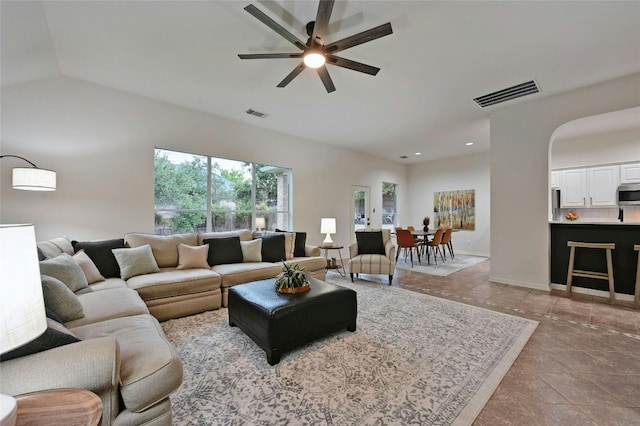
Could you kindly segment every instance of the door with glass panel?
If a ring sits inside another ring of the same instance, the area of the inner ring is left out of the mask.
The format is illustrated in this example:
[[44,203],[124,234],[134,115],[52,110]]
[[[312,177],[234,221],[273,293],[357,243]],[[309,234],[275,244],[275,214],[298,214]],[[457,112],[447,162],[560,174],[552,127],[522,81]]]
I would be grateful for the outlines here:
[[362,186],[352,186],[352,211],[351,213],[353,229],[354,232],[360,230],[369,229],[370,225],[370,214],[369,210],[370,188]]

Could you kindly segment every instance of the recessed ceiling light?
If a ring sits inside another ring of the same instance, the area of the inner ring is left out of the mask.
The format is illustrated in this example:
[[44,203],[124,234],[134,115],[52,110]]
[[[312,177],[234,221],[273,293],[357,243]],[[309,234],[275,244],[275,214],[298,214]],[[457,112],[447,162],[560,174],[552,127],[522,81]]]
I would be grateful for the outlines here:
[[468,142],[464,145],[469,146],[471,146],[475,143],[471,142]]
[[421,152],[416,152],[415,154],[416,156],[420,156],[421,154]]
[[406,155],[401,155],[400,158],[402,159],[406,159],[409,157]]

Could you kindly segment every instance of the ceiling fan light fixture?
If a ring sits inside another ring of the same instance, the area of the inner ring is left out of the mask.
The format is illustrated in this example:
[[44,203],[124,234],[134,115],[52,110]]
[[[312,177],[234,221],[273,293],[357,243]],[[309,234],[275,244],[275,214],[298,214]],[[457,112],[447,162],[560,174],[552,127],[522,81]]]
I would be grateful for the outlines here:
[[311,53],[305,54],[303,60],[306,66],[310,68],[319,68],[325,64],[326,60],[324,55],[316,51],[312,51]]

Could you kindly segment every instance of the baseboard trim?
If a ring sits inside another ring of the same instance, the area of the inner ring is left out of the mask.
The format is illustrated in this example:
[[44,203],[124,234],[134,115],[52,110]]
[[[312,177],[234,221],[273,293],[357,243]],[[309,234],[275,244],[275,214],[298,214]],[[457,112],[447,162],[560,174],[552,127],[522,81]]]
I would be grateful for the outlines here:
[[489,281],[494,283],[511,285],[514,286],[527,288],[545,291],[549,292],[551,290],[547,284],[542,284],[530,282],[518,281],[500,277],[490,276]]
[[454,255],[458,253],[464,255],[475,256],[480,257],[484,257],[488,258],[490,257],[488,253],[477,252],[458,250],[454,249]]
[[[608,291],[586,288],[582,287],[572,286],[572,293],[577,293],[592,296],[603,297],[601,298],[609,299],[610,295]],[[625,301],[634,302],[634,295],[615,293],[615,297],[617,301]],[[560,290],[566,292],[566,284],[559,284],[551,283],[550,285],[551,289]]]

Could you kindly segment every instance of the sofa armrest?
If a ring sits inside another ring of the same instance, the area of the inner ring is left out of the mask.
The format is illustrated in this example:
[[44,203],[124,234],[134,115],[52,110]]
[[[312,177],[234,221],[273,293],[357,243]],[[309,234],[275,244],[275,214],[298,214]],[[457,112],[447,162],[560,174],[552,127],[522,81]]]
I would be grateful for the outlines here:
[[387,257],[391,260],[392,264],[395,264],[395,260],[396,246],[389,240],[388,240],[385,245],[385,253]]
[[103,424],[111,424],[106,419],[113,419],[119,411],[119,394],[118,394],[120,363],[118,344],[114,337],[102,337],[70,344],[30,355],[6,361],[0,362],[0,392],[13,396],[34,391],[56,388],[70,388],[85,389],[93,392],[101,398],[103,409]]
[[349,244],[349,250],[350,258],[353,258],[357,256],[358,254],[358,249],[357,242],[353,242]]
[[316,257],[321,256],[321,250],[319,247],[310,245],[305,245],[305,257]]

